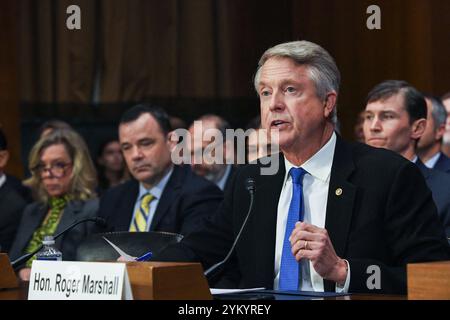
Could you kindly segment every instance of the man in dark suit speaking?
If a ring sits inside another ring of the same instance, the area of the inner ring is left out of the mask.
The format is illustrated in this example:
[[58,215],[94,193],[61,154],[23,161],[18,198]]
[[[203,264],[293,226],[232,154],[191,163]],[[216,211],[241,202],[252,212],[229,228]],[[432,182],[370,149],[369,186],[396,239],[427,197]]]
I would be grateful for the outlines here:
[[[411,262],[448,259],[448,245],[430,193],[420,172],[415,165],[390,151],[377,149],[365,145],[345,143],[334,131],[340,76],[333,58],[320,46],[305,40],[278,45],[266,51],[260,60],[255,79],[255,86],[260,98],[262,128],[278,132],[281,151],[279,169],[274,175],[261,175],[261,164],[242,167],[236,172],[222,204],[203,229],[189,235],[180,242],[155,256],[153,260],[199,261],[207,268],[223,259],[229,250],[246,216],[250,200],[245,184],[249,177],[254,179],[256,188],[253,209],[232,257],[226,265],[220,285],[240,288],[261,287],[289,290],[298,290],[366,292],[406,292],[406,264]],[[372,270],[377,270],[379,281],[371,282]]]
[[171,157],[171,148],[174,143],[170,139],[170,125],[168,115],[160,108],[147,105],[139,105],[130,109],[123,114],[119,126],[119,138],[121,146],[128,168],[135,179],[108,190],[101,198],[98,216],[106,218],[108,231],[130,231],[134,232],[161,231],[178,233],[184,235],[194,230],[200,224],[201,220],[216,209],[223,197],[222,191],[208,181],[195,175],[188,165],[178,166],[172,164]]

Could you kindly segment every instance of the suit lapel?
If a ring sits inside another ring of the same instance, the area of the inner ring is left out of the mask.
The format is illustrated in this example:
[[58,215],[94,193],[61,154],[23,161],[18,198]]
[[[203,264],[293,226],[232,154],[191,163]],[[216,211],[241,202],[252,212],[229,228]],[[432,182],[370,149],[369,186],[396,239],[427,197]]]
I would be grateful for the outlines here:
[[267,288],[273,288],[276,235],[276,231],[278,203],[285,176],[285,170],[284,157],[280,153],[279,162],[279,169],[275,175],[258,176],[256,183],[255,204],[252,215],[253,222],[249,221],[249,226],[253,226],[249,231],[253,241],[251,241],[255,257],[255,264],[257,267],[256,273],[260,274]]
[[427,182],[430,177],[431,171],[431,169],[430,169],[424,165],[422,161],[418,158],[416,162],[417,167],[418,167],[425,179]]
[[[64,209],[59,223],[56,229],[55,234],[55,235],[63,231],[77,220],[77,214],[82,210],[83,204],[82,202],[78,201],[70,201]],[[56,244],[60,249],[61,247],[61,242],[62,242],[65,235],[63,235],[63,236],[56,240]]]
[[124,192],[121,198],[122,201],[117,202],[119,205],[116,211],[117,212],[116,217],[116,222],[113,224],[116,226],[115,231],[128,231],[133,216],[135,203],[139,192],[139,183],[135,180],[130,180],[129,185],[123,188]]
[[63,212],[59,223],[55,232],[55,234],[56,234],[62,231],[68,227],[76,221],[77,217],[77,213],[78,213],[82,210],[83,204],[82,202],[78,201],[69,201]]
[[169,210],[171,204],[174,203],[176,198],[177,198],[186,174],[186,168],[183,166],[174,166],[172,174],[167,183],[163,191],[157,207],[149,229],[151,231],[155,231],[168,210]]
[[[327,205],[325,226],[337,255],[341,257],[345,255],[348,236],[351,223],[354,203],[356,192],[356,187],[347,180],[355,168],[350,147],[339,136],[336,143],[336,145],[330,180]],[[325,291],[334,291],[334,283],[325,280]]]
[[434,168],[435,169],[447,172],[450,172],[450,160],[445,154],[441,153],[438,160],[435,165]]
[[[3,199],[7,199],[9,195],[10,191],[8,187],[4,184],[4,185],[0,187],[0,202],[4,201],[3,200]],[[5,205],[6,207],[6,204]]]
[[17,247],[23,248],[22,251],[24,251],[28,245],[34,233],[41,225],[46,215],[48,210],[47,206],[41,203],[36,203],[36,207],[30,210],[30,215],[24,218],[28,219],[25,221],[24,228],[22,232],[23,236],[19,238],[22,243]]
[[236,169],[235,170],[234,165],[231,165],[231,168],[227,179],[225,184],[224,189],[225,190],[230,186],[232,179],[234,173]]

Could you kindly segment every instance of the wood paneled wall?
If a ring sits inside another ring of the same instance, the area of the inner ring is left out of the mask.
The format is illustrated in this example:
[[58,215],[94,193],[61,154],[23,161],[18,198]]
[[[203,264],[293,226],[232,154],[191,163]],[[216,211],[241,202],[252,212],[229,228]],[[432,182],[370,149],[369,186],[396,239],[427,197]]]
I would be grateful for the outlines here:
[[[339,115],[344,136],[351,139],[353,135],[353,125],[358,111],[363,109],[366,94],[376,84],[387,79],[405,79],[421,90],[439,95],[450,90],[450,0],[277,0],[169,0],[165,1],[155,0],[40,0],[0,1],[1,27],[1,77],[3,85],[1,91],[3,118],[8,119],[8,130],[18,137],[17,85],[13,83],[19,74],[16,61],[20,60],[20,100],[30,103],[76,103],[91,106],[96,72],[101,69],[99,103],[119,103],[155,97],[166,97],[170,99],[248,99],[255,96],[252,79],[259,57],[265,49],[280,42],[302,39],[318,42],[334,56],[342,75],[342,83],[339,101]],[[66,7],[70,4],[78,4],[82,10],[82,31],[65,30]],[[381,9],[381,30],[368,30],[366,26],[367,6],[377,4]],[[15,50],[18,23],[20,27],[20,51]],[[19,19],[12,13],[19,8]]]
[[21,164],[20,157],[21,144],[20,133],[19,97],[18,66],[18,9],[16,1],[10,0],[0,1],[0,124],[7,138],[9,146],[10,156],[6,172],[20,177],[23,173],[23,168]]

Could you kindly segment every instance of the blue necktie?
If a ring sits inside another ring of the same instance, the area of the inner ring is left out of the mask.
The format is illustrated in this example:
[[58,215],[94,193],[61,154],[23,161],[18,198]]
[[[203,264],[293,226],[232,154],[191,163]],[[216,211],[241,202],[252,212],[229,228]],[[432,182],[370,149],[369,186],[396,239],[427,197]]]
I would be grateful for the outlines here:
[[291,245],[289,239],[297,221],[303,221],[304,212],[303,207],[303,198],[302,181],[306,171],[301,168],[291,168],[289,174],[292,176],[293,190],[286,226],[280,267],[279,288],[281,290],[298,290],[299,284],[299,275],[300,277],[299,265],[291,251]]

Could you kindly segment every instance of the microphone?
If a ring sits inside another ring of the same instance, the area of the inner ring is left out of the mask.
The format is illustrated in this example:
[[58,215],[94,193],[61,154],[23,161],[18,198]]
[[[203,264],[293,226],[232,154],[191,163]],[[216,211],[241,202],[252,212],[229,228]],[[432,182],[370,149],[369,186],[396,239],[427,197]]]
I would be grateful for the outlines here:
[[247,178],[245,182],[245,186],[250,195],[250,203],[248,211],[245,219],[228,253],[225,258],[221,261],[212,266],[204,272],[205,277],[209,280],[213,279],[221,270],[223,266],[227,263],[231,256],[237,244],[246,225],[253,207],[254,196],[255,190],[255,182],[253,178]]
[[[87,222],[93,222],[99,227],[106,227],[106,220],[100,217],[93,217],[91,218],[87,218],[77,221],[56,235],[54,237],[55,240],[64,234],[72,229],[79,224]],[[28,260],[40,250],[42,249],[43,245],[41,244],[37,249],[30,253],[28,253],[22,256],[15,260],[11,263],[12,266],[15,270]]]

